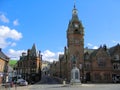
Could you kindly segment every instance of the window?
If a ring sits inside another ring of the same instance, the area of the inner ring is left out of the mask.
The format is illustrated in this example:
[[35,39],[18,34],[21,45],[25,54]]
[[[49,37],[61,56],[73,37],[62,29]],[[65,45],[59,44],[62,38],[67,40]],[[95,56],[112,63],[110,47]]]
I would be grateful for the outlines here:
[[116,70],[120,70],[120,64],[118,63],[113,63],[113,69]]
[[106,66],[106,62],[104,58],[98,58],[98,66],[101,67],[105,67]]
[[94,76],[95,78],[93,79],[97,80],[101,80],[101,75],[99,73],[95,73]]
[[80,34],[80,31],[77,29],[75,29],[74,32],[76,34]]
[[75,32],[78,32],[78,29],[76,29]]
[[89,58],[89,53],[87,51],[84,56],[85,60],[88,60]]
[[114,56],[114,60],[119,60],[119,55],[117,54],[115,55]]
[[108,73],[104,73],[104,80],[110,80],[110,74]]
[[90,63],[85,63],[85,68],[86,70],[90,70],[91,68]]

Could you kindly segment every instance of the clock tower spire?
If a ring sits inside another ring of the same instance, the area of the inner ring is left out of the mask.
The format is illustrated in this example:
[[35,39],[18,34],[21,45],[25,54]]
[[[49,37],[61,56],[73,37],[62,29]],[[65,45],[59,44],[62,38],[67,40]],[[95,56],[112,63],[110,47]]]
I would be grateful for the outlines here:
[[76,5],[75,0],[74,1],[74,7],[72,11],[72,18],[73,22],[75,19],[76,21],[79,20],[78,15],[78,10],[76,9]]
[[[78,10],[76,9],[75,0],[74,2],[74,6],[72,12],[72,17],[70,21],[69,22],[67,32],[67,39],[68,53],[69,51],[68,56],[68,60],[70,60],[71,66],[70,66],[72,70],[73,64],[75,65],[80,69],[82,65],[83,65],[84,59],[84,55],[83,57],[84,53],[84,29],[82,24],[80,20],[79,19],[78,14]],[[83,75],[83,74],[82,70],[80,70],[80,74]]]

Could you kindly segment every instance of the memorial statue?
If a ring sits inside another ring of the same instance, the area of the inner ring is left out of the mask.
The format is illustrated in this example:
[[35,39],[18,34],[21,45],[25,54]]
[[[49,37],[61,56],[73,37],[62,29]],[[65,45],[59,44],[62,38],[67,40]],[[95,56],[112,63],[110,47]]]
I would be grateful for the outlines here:
[[79,84],[77,83],[81,84],[80,77],[80,72],[76,65],[76,59],[75,55],[72,55],[71,57],[71,61],[73,65],[73,67],[71,71],[71,84],[77,84],[75,83]]
[[73,54],[71,58],[73,64],[76,64],[76,58]]

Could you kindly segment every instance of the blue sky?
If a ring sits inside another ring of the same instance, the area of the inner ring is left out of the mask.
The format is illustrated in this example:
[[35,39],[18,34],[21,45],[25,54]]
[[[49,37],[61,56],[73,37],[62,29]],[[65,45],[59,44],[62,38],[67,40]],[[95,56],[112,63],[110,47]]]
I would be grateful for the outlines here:
[[[38,50],[42,50],[41,51],[43,55],[43,59],[46,60],[52,61],[57,59],[59,53],[63,53],[64,49],[65,48],[63,47],[67,45],[66,38],[66,32],[68,25],[70,19],[71,19],[72,15],[72,11],[74,3],[74,0],[0,0],[0,46],[4,52],[6,54],[11,58],[18,58],[21,54],[21,52],[25,51],[30,48],[32,47],[33,43],[35,43]],[[78,11],[78,14],[79,18],[82,22],[85,29],[84,43],[84,47],[94,48],[98,48],[101,45],[105,44],[109,47],[111,47],[119,43],[120,43],[120,0],[76,0],[76,7]]]

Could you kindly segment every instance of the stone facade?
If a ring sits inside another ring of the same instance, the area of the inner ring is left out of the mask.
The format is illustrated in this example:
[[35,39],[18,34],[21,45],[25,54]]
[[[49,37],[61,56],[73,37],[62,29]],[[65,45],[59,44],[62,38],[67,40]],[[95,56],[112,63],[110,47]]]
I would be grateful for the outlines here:
[[[72,11],[72,18],[69,23],[68,25],[67,34],[67,43],[68,55],[67,53],[68,60],[67,60],[69,64],[67,68],[69,68],[71,69],[68,69],[69,74],[69,76],[74,64],[78,67],[76,68],[83,69],[79,67],[82,66],[84,62],[83,63],[84,59],[83,61],[84,57],[83,59],[84,51],[84,29],[82,24],[78,17],[78,13],[76,8],[75,5]],[[80,76],[83,76],[83,73],[81,69],[80,72]]]
[[0,50],[0,85],[3,81],[3,83],[9,80],[5,79],[8,77],[8,69],[9,57],[7,56],[3,53],[1,47]]
[[50,75],[50,62],[46,61],[42,61],[42,65],[41,70],[42,72],[42,76],[46,75]]
[[105,47],[107,46],[103,46],[103,48],[101,45],[101,47],[96,50],[95,50],[91,53],[89,53],[89,50],[85,52],[84,57],[84,63],[85,61],[84,66],[84,76],[86,80],[86,81],[99,82],[112,82],[112,68],[111,57],[107,48]]
[[52,76],[59,77],[60,75],[60,62],[58,61],[54,61],[50,66],[50,75]]
[[[67,34],[67,47],[64,48],[64,53],[63,55],[59,55],[59,61],[58,61],[60,64],[59,63],[60,73],[58,76],[59,76],[62,78],[68,80],[66,81],[70,81],[71,74],[70,73],[72,69],[74,63],[75,65],[76,63],[77,68],[79,68],[80,72],[80,78],[82,82],[86,82],[101,83],[109,83],[114,81],[112,80],[116,77],[114,76],[120,76],[120,46],[119,44],[108,49],[106,45],[101,46],[97,49],[92,49],[84,48],[84,29],[82,24],[78,17],[77,8],[76,10],[75,6],[74,6],[72,14],[72,18],[69,23],[68,25]],[[53,68],[56,69],[56,67]]]
[[[83,76],[81,76],[81,81],[84,82],[101,83],[109,83],[113,82],[113,78],[116,76],[120,76],[120,46],[119,44],[110,48],[108,48],[105,46],[107,45],[101,46],[97,49],[91,49],[85,48],[84,51],[84,58],[83,62],[84,62],[82,66],[80,67],[83,68],[79,70],[83,73]],[[60,67],[60,72],[61,70],[60,74],[61,78],[65,79],[66,78],[69,82],[70,80],[70,74],[71,68],[68,66],[71,66],[70,60],[68,58],[64,58],[64,57],[68,57],[69,56],[68,53],[65,53],[69,50],[66,50],[63,55],[60,55],[63,57],[60,57],[59,62],[61,62]]]
[[28,49],[27,54],[23,52],[22,55],[21,57],[20,55],[20,59],[17,63],[16,67],[13,69],[17,70],[17,75],[23,75],[21,76],[29,82],[34,81],[35,81],[35,82],[40,80],[41,78],[41,72],[42,58],[41,52],[36,50],[36,48],[35,44],[33,44],[32,49]]

